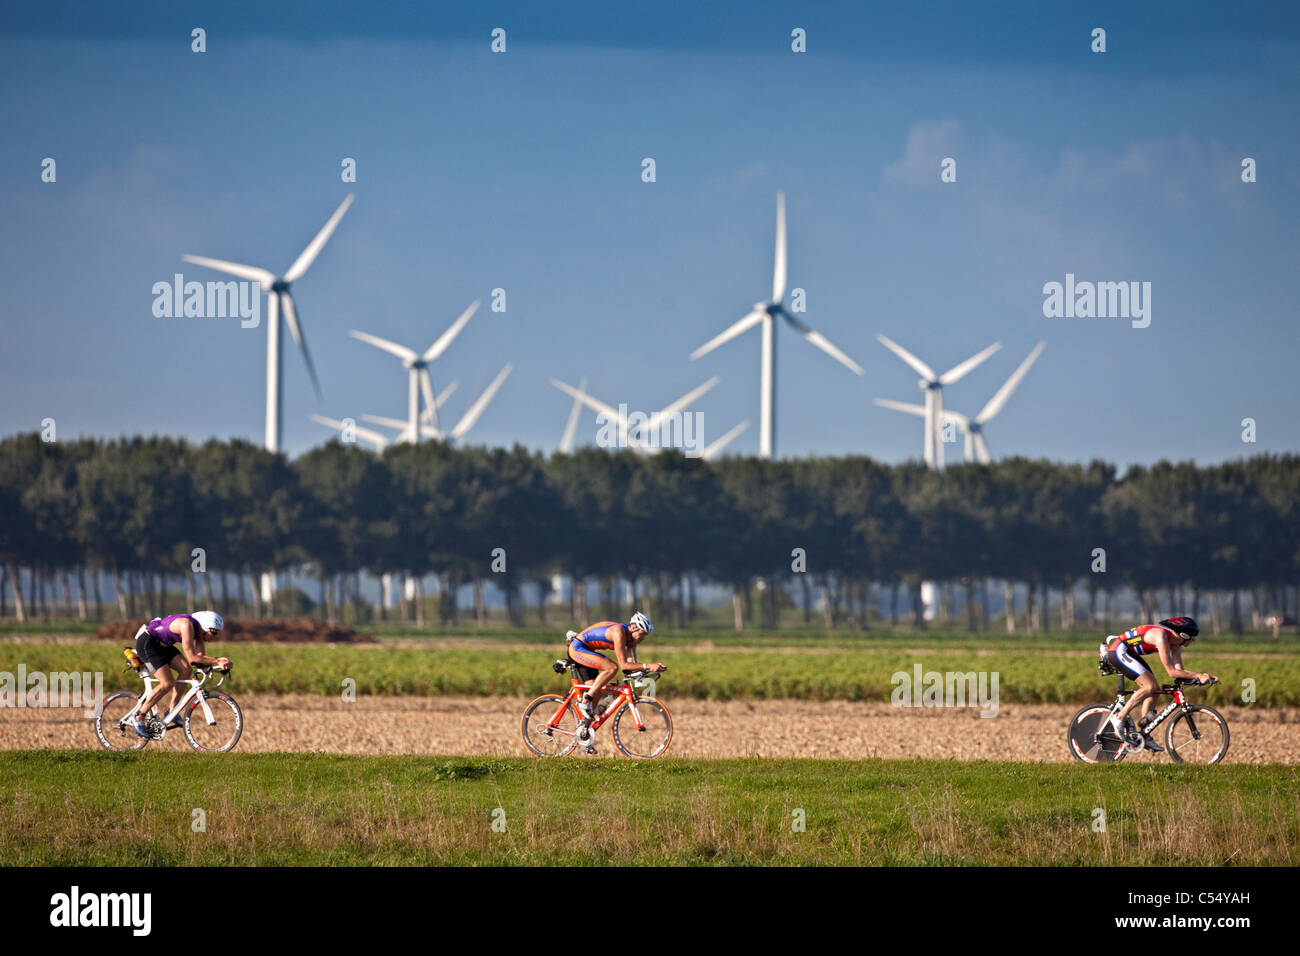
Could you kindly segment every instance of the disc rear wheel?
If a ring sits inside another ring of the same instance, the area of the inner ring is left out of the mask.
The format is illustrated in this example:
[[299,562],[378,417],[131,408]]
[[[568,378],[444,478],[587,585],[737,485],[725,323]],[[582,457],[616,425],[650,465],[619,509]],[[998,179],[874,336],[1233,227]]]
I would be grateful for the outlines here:
[[1124,744],[1109,723],[1110,705],[1095,704],[1084,707],[1076,713],[1069,726],[1067,736],[1070,752],[1078,760],[1091,763],[1105,763],[1121,761],[1127,753]]

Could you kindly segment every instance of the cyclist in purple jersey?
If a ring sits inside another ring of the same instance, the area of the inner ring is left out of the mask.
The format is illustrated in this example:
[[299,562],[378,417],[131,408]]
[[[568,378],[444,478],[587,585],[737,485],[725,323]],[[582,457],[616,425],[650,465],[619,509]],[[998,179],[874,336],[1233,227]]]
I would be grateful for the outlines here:
[[[149,735],[144,717],[169,691],[171,696],[168,713],[179,701],[181,687],[177,681],[191,678],[193,663],[226,667],[231,663],[227,657],[215,658],[205,654],[205,638],[222,630],[225,624],[220,614],[210,611],[200,611],[190,614],[175,614],[151,620],[140,628],[136,635],[136,651],[148,672],[158,678],[158,684],[138,708],[133,726],[141,737]],[[180,726],[179,716],[170,726]]]
[[[597,671],[588,692],[579,698],[578,705],[585,725],[595,718],[595,701],[599,699],[601,688],[610,681],[620,668],[626,673],[634,670],[644,673],[661,673],[666,669],[662,663],[640,664],[636,661],[636,648],[654,628],[649,616],[639,611],[633,614],[626,625],[617,622],[605,621],[590,625],[571,639],[568,652],[569,658],[584,668]],[[617,663],[600,654],[599,650],[614,650]]]

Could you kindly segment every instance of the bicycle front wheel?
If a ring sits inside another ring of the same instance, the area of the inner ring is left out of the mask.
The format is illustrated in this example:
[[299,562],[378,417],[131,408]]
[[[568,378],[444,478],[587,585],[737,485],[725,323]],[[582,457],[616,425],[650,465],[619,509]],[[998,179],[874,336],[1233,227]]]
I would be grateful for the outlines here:
[[521,735],[526,746],[533,754],[543,757],[562,757],[571,752],[577,744],[576,736],[578,717],[573,708],[566,705],[566,698],[555,695],[544,695],[533,700],[526,709],[521,720]]
[[1070,752],[1078,760],[1091,763],[1121,762],[1127,752],[1123,742],[1109,724],[1110,706],[1105,704],[1095,704],[1084,707],[1076,713],[1069,726],[1067,736]]
[[232,696],[221,692],[208,691],[203,693],[207,708],[206,713],[202,702],[197,697],[186,712],[183,726],[185,736],[191,747],[197,751],[227,752],[236,745],[242,733],[242,711]]
[[140,695],[130,691],[121,691],[108,696],[98,708],[94,722],[95,735],[103,748],[113,751],[125,751],[140,750],[148,744],[150,738],[138,736],[128,718],[136,708]]
[[623,754],[633,759],[650,759],[663,755],[671,742],[673,731],[672,719],[666,707],[656,699],[636,697],[632,704],[623,706],[615,716],[611,728],[614,743]]
[[1166,751],[1174,761],[1198,764],[1215,764],[1221,761],[1228,749],[1230,737],[1226,720],[1213,708],[1203,705],[1189,705],[1172,720],[1166,734]]

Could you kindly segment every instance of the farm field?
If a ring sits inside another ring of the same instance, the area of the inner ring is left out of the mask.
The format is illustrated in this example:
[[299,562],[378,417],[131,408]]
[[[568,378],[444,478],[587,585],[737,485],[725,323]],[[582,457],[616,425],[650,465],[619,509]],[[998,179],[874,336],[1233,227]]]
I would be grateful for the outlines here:
[[[669,760],[650,762],[257,753],[186,756],[182,770],[174,753],[0,752],[0,854],[8,865],[305,865],[484,864],[1087,865],[1293,865],[1300,861],[1300,775],[1294,767],[1093,766],[915,760]],[[588,810],[595,791],[603,803],[598,823]],[[1156,790],[1179,793],[1177,802],[1150,800]],[[1094,830],[1098,809],[1105,813],[1105,831]]]
[[[699,649],[646,647],[645,660],[661,660],[671,668],[660,686],[666,699],[747,700],[889,701],[895,673],[974,672],[997,673],[1000,703],[1047,703],[1080,704],[1112,696],[1115,679],[1102,677],[1095,668],[1095,650],[1014,648],[999,643],[983,649],[924,645],[841,649],[788,645]],[[496,642],[471,646],[211,645],[210,652],[229,654],[236,664],[227,688],[233,693],[315,694],[336,698],[349,678],[359,695],[472,696],[531,697],[569,686],[548,665],[564,653],[562,645],[530,647]],[[1243,646],[1187,655],[1187,664],[1218,674],[1223,684],[1189,692],[1196,701],[1219,707],[1242,703],[1243,680],[1253,681],[1254,707],[1300,707],[1300,653]],[[138,686],[138,679],[125,669],[116,644],[28,640],[0,642],[0,672],[16,672],[20,663],[29,671],[103,671],[106,690]]]
[[[996,718],[981,718],[976,708],[903,708],[880,702],[818,701],[710,701],[665,699],[676,724],[670,756],[684,758],[881,758],[1069,762],[1064,733],[1075,705],[1002,705]],[[318,752],[342,754],[450,754],[498,757],[527,755],[519,735],[519,720],[528,697],[359,697],[354,703],[312,695],[237,694],[247,720],[236,752]],[[1223,708],[1233,734],[1226,764],[1300,764],[1300,709]],[[74,709],[21,709],[0,711],[0,749],[96,749],[91,722]],[[606,728],[598,735],[596,759],[575,753],[564,759],[575,761],[603,760],[616,754]],[[149,746],[149,751],[190,752],[179,731]],[[1168,764],[1164,755],[1144,754],[1127,758],[1126,764]]]

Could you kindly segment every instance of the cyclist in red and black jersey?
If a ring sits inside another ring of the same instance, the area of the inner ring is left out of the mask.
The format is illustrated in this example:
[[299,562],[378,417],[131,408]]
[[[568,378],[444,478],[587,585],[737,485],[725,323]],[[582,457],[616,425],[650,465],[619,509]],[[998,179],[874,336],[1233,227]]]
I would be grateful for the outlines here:
[[1213,674],[1191,672],[1182,666],[1182,648],[1196,638],[1199,632],[1196,621],[1191,617],[1180,616],[1164,620],[1157,625],[1139,625],[1107,640],[1105,658],[1107,662],[1137,684],[1137,689],[1120,711],[1112,717],[1112,724],[1117,734],[1131,746],[1142,746],[1149,750],[1160,751],[1164,750],[1133,723],[1130,713],[1140,704],[1142,719],[1148,718],[1160,685],[1143,657],[1153,653],[1157,654],[1171,678],[1195,679],[1204,684],[1218,680]]

